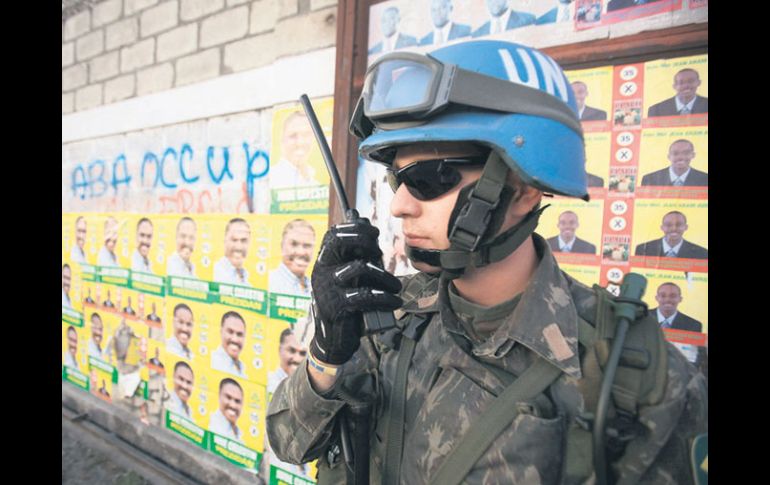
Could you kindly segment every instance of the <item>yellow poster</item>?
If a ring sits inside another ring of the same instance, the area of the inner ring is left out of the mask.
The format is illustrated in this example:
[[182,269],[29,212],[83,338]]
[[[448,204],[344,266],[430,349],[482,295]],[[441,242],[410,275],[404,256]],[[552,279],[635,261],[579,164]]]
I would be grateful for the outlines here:
[[267,397],[268,403],[279,383],[293,373],[307,354],[307,348],[297,337],[294,332],[293,325],[284,320],[270,319],[266,327],[266,341],[270,342],[265,349],[265,366],[267,370]]
[[207,405],[207,428],[210,434],[209,441],[209,450],[233,463],[246,469],[257,470],[264,447],[264,424],[266,408],[265,399],[265,387],[251,382],[216,371],[211,371],[213,390],[209,393]]
[[[271,213],[309,213],[324,214],[328,212],[329,184],[330,179],[320,150],[307,117],[299,102],[285,107],[276,108],[273,113],[272,126],[272,141],[270,155],[269,185],[271,189]],[[333,97],[310,100],[330,147],[331,141],[333,114]]]
[[611,133],[602,132],[584,133],[586,156],[587,185],[589,189],[599,189],[607,187],[610,159],[609,155],[611,144]]
[[99,214],[93,218],[96,226],[95,231],[97,235],[96,260],[95,265],[106,268],[130,268],[130,262],[129,237],[130,239],[129,219],[130,215],[126,213],[108,213],[106,214]]
[[310,297],[310,277],[322,238],[327,228],[328,215],[272,215],[270,219],[272,234],[270,241],[268,266],[269,272],[269,290],[271,294],[277,294]]
[[206,430],[207,400],[208,392],[204,391],[198,386],[198,382],[205,371],[196,367],[186,360],[169,353],[166,359],[166,386],[167,393],[163,402],[163,422],[165,427],[202,447],[206,447]]
[[215,313],[207,302],[203,302],[172,297],[167,297],[166,302],[165,333],[165,350],[169,354],[183,358],[189,362],[197,361],[207,366],[210,357],[208,349],[209,339],[214,337],[217,325]]
[[62,365],[76,371],[85,372],[87,367],[86,332],[85,328],[62,322]]
[[80,270],[80,265],[76,263],[64,263],[61,268],[62,304],[62,321],[80,325],[82,318],[83,304],[80,297],[82,290],[82,273]]
[[700,127],[650,128],[643,131],[640,146],[641,156],[639,166],[641,186],[671,186],[680,185],[686,187],[708,187],[708,127]]
[[608,114],[612,107],[612,86],[613,70],[611,66],[573,71],[566,71],[565,73],[571,84],[576,100],[581,121],[608,121]]
[[641,200],[635,200],[633,232],[634,256],[708,260],[708,201],[671,199]]
[[136,282],[139,287],[143,284],[149,286],[151,291],[164,285],[164,281],[162,277],[165,273],[165,259],[170,234],[168,217],[154,214],[148,216],[131,214],[126,217],[127,232],[129,236],[128,247],[130,268],[132,273],[132,281]]
[[93,215],[82,213],[66,213],[62,215],[62,259],[71,263],[86,264],[95,264],[95,252],[91,249],[96,240],[93,223]]
[[602,227],[604,204],[602,199],[593,200],[586,202],[580,200],[561,197],[555,197],[547,202],[552,206],[544,211],[538,225],[537,232],[544,237],[555,257],[560,264],[599,265],[600,261],[599,251],[601,244],[600,238]]
[[207,340],[207,351],[208,357],[206,364],[212,369],[240,379],[265,385],[267,381],[265,362],[266,341],[265,334],[268,316],[241,308],[236,308],[220,304],[211,304],[210,308],[213,315],[213,319]]
[[644,112],[647,118],[674,116],[708,114],[708,55],[694,56],[648,62],[644,64]]
[[[211,280],[213,268],[212,259],[213,240],[215,235],[212,231],[211,216],[195,214],[173,214],[164,216],[166,229],[166,238],[164,244],[163,271],[166,276],[172,277]],[[217,239],[221,238],[221,235],[216,234]]]
[[119,324],[120,320],[117,315],[110,313],[106,313],[91,305],[87,305],[84,316],[85,320],[86,336],[85,346],[89,359],[94,358],[98,359],[109,365],[109,356],[107,352],[107,344]]
[[211,217],[212,240],[211,242],[213,267],[212,280],[214,283],[266,290],[267,284],[266,262],[268,242],[270,238],[270,232],[267,222],[269,217],[265,215],[247,215],[243,216],[217,215]]
[[679,349],[687,359],[701,369],[707,368],[708,324],[708,274],[699,273],[640,268],[634,270],[646,277],[648,286],[643,299],[648,305],[650,313],[659,323],[667,339]]
[[89,387],[91,394],[92,394],[109,403],[113,403],[114,385],[114,372],[110,368],[103,366],[95,362],[91,362],[89,370]]

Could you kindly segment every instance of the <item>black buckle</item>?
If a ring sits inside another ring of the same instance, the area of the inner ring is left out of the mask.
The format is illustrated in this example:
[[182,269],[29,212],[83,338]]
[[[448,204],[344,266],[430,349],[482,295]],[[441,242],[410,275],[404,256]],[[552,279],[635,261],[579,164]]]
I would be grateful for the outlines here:
[[494,203],[490,203],[482,199],[474,197],[474,192],[471,191],[468,202],[465,204],[457,218],[449,236],[450,241],[454,242],[455,233],[460,230],[469,234],[474,237],[474,241],[468,250],[473,251],[477,248],[483,235],[486,231],[491,217],[491,212],[499,205],[499,200]]

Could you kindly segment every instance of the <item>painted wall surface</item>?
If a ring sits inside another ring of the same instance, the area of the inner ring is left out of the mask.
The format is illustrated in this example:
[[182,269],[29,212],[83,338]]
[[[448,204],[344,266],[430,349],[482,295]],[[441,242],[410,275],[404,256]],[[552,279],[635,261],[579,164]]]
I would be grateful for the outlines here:
[[[269,395],[295,366],[282,357],[289,340],[296,355],[303,354],[312,335],[307,326],[308,279],[328,217],[328,182],[315,139],[297,101],[302,93],[310,97],[327,138],[331,140],[337,1],[221,1],[173,0],[157,1],[107,0],[63,19],[62,62],[62,380],[123,410],[146,425],[160,427],[241,468],[259,475],[267,483],[313,483],[314,467],[293,468],[271,455],[263,427]],[[312,176],[303,184],[291,177],[308,166]]]

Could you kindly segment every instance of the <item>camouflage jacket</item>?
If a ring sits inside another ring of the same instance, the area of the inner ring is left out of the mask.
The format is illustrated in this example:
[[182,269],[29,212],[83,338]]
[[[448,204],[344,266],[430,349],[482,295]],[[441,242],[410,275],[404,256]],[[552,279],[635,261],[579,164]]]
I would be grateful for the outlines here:
[[[541,262],[517,305],[488,340],[471,344],[471,357],[449,333],[464,335],[463,328],[447,303],[447,285],[441,280],[421,274],[404,279],[405,304],[396,316],[417,312],[434,313],[416,346],[409,370],[400,484],[426,484],[445,458],[493,398],[506,387],[480,360],[519,376],[539,354],[563,371],[559,378],[533,402],[515,403],[520,413],[509,427],[500,434],[466,477],[469,484],[510,483],[545,484],[593,483],[593,477],[576,477],[566,474],[567,429],[587,407],[580,389],[583,378],[577,335],[578,315],[592,323],[596,305],[596,292],[561,272],[545,241],[535,233],[534,238]],[[333,389],[321,396],[311,388],[306,370],[301,368],[279,386],[268,409],[267,432],[276,454],[284,461],[301,463],[323,456],[332,436],[334,421],[345,402],[334,398],[367,368],[374,377],[375,416],[371,438],[371,483],[380,483],[391,392],[399,353],[377,337],[362,340],[362,347],[345,366]],[[641,431],[612,466],[619,483],[689,484],[688,438],[707,430],[706,381],[673,345],[667,343],[668,369],[664,398],[659,403],[638,409]]]

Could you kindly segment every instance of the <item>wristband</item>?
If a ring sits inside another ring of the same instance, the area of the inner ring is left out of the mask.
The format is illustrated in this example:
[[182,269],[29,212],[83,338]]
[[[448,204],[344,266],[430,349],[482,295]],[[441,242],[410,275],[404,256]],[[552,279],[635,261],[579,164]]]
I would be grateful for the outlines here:
[[339,368],[328,367],[320,363],[313,357],[312,353],[308,352],[308,364],[315,369],[320,372],[326,375],[333,376],[337,376]]

